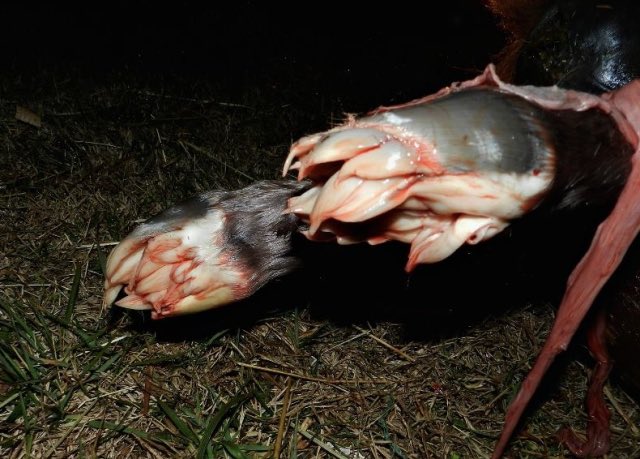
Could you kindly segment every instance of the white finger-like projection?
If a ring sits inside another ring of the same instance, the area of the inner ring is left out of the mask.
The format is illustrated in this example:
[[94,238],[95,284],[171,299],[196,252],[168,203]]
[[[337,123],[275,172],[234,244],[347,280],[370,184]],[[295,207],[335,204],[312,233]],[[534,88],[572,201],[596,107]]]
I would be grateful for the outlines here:
[[445,259],[465,244],[476,244],[498,234],[514,220],[537,208],[563,209],[618,201],[612,213],[599,227],[591,247],[571,277],[551,333],[535,365],[510,408],[494,457],[500,457],[525,407],[555,356],[565,349],[602,286],[612,274],[640,228],[640,171],[637,166],[640,125],[640,81],[633,82],[620,90],[599,96],[553,87],[521,87],[502,83],[491,66],[475,79],[448,87],[433,95],[398,106],[381,108],[363,117],[350,117],[347,122],[326,132],[304,137],[292,146],[283,171],[297,170],[299,181],[261,182],[234,192],[207,192],[142,224],[115,248],[108,259],[105,286],[105,304],[152,311],[153,319],[195,312],[246,298],[269,281],[292,271],[298,263],[292,244],[293,233],[302,233],[308,240],[379,244],[394,239],[411,245],[406,270]]

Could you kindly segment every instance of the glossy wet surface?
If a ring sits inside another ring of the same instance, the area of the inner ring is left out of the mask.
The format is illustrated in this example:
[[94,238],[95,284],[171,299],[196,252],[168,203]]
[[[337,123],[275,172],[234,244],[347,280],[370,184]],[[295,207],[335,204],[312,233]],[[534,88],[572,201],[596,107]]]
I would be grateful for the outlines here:
[[[424,269],[407,279],[402,269],[407,256],[405,249],[354,247],[342,252],[323,245],[312,249],[308,273],[273,285],[248,302],[200,316],[153,322],[143,315],[101,311],[102,264],[109,247],[142,220],[205,189],[241,187],[256,179],[277,177],[291,140],[341,121],[345,111],[359,111],[424,95],[469,73],[459,66],[483,67],[489,53],[480,56],[481,42],[462,50],[460,34],[452,34],[452,41],[435,41],[442,29],[425,38],[428,54],[399,56],[390,44],[381,56],[358,54],[356,67],[348,65],[354,55],[339,53],[331,66],[329,48],[344,42],[349,34],[314,44],[321,56],[276,61],[277,40],[260,59],[274,64],[256,69],[227,65],[224,79],[188,60],[183,74],[175,54],[163,60],[162,47],[152,46],[155,58],[141,70],[114,64],[98,51],[92,57],[104,66],[99,70],[67,55],[83,47],[63,48],[54,67],[24,65],[29,45],[18,46],[19,62],[1,76],[0,228],[0,410],[2,455],[193,456],[201,449],[203,456],[260,457],[277,443],[281,413],[286,413],[281,450],[303,457],[479,457],[491,453],[506,407],[546,336],[554,315],[548,301],[557,299],[578,250],[564,258],[559,250],[576,236],[564,225],[541,233],[528,228],[509,236],[532,251],[500,250],[500,240],[460,256],[436,269]],[[516,457],[564,457],[552,434],[564,424],[583,430],[588,359],[579,343],[550,374],[510,452]],[[612,407],[613,457],[638,457],[640,410],[614,383],[605,389]],[[230,25],[221,53],[238,57],[256,41]],[[15,119],[17,105],[41,116],[41,128]],[[463,14],[450,12],[441,28],[465,27]],[[382,27],[359,46],[370,50],[385,33]],[[139,41],[120,37],[114,43],[130,52]],[[139,24],[144,12],[135,10],[126,21]],[[42,36],[42,55],[56,49]],[[243,45],[234,54],[227,43],[235,39]],[[537,264],[543,274],[522,269]],[[166,34],[167,43],[185,35]],[[475,12],[468,21],[478,27]],[[252,26],[263,23],[251,15]],[[378,70],[388,68],[385,80]]]

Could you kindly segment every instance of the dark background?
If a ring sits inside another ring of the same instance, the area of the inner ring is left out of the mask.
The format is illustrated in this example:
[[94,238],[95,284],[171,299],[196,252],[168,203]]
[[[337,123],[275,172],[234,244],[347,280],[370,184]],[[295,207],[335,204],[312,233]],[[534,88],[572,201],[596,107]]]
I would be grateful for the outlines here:
[[[77,334],[121,334],[120,308],[99,314],[104,274],[94,244],[118,241],[144,219],[192,195],[210,189],[237,189],[262,178],[275,178],[292,141],[305,134],[325,130],[346,112],[359,112],[429,94],[443,86],[478,74],[503,46],[505,38],[479,0],[450,0],[434,6],[430,1],[417,8],[392,1],[380,6],[301,1],[297,7],[249,2],[199,4],[182,2],[92,3],[70,6],[51,1],[45,5],[0,3],[0,195],[0,279],[19,287],[31,282],[52,287],[17,288],[10,293],[12,317],[73,314]],[[553,319],[551,308],[537,307],[550,300],[557,305],[568,274],[590,238],[580,238],[566,220],[552,225],[521,223],[488,242],[464,249],[440,264],[420,267],[410,278],[403,272],[407,248],[385,244],[376,247],[309,244],[306,271],[272,284],[244,303],[203,314],[155,322],[134,311],[132,341],[111,341],[108,349],[80,342],[56,321],[29,336],[54,336],[69,353],[69,364],[44,366],[42,378],[21,386],[68,402],[65,385],[49,381],[78,381],[85,394],[97,394],[98,407],[88,415],[103,426],[104,413],[120,424],[147,429],[146,419],[130,409],[130,379],[131,351],[143,350],[158,382],[194,379],[198,392],[185,385],[168,393],[171,404],[209,399],[209,386],[223,394],[244,384],[236,367],[236,343],[242,335],[249,362],[269,355],[268,366],[286,356],[295,359],[295,372],[306,375],[311,356],[321,355],[327,347],[340,349],[342,364],[332,376],[350,374],[355,367],[402,375],[389,396],[398,400],[407,416],[402,422],[427,433],[422,446],[403,434],[393,438],[418,457],[437,456],[447,447],[471,457],[469,431],[460,429],[468,415],[490,452],[510,395],[522,380]],[[45,403],[31,410],[31,427],[20,419],[8,423],[19,449],[23,436],[46,452],[52,443],[67,453],[81,433],[89,444],[98,444],[97,430],[72,432],[60,414]],[[555,454],[554,425],[581,418],[585,371],[581,367],[559,398],[562,404],[552,403],[519,451],[530,453],[533,441],[541,455]],[[360,405],[360,393],[336,417],[367,420],[367,436],[389,440],[387,424],[369,424],[368,419],[385,419],[391,411],[375,387],[374,404]],[[425,350],[418,367],[383,353],[376,344],[349,339],[351,328],[331,324],[371,326],[398,347]],[[300,406],[333,415],[334,392],[313,390]],[[638,451],[627,424],[615,413],[618,451]],[[298,338],[299,321],[314,331],[294,358],[283,336]],[[436,400],[441,414],[434,420],[415,408],[414,397]],[[15,120],[17,105],[41,116],[42,128]],[[11,326],[4,341],[31,359],[16,326]],[[116,399],[88,386],[110,361],[117,363],[98,380]],[[251,330],[264,319],[275,332],[268,341]],[[52,346],[43,338],[34,355],[47,355]],[[115,442],[127,446],[135,440],[121,431]],[[219,347],[216,335],[227,327],[233,330]],[[507,309],[516,312],[487,321],[490,313]],[[206,344],[193,354],[193,342],[202,339]],[[259,432],[278,430],[259,421]],[[165,422],[165,415],[152,411],[158,422]],[[460,334],[470,339],[441,341]],[[179,413],[190,424],[191,414]],[[435,348],[421,346],[433,340]]]
[[133,2],[129,5],[105,3],[61,6],[58,1],[40,5],[4,5],[1,48],[6,71],[27,81],[35,74],[48,70],[62,71],[79,78],[114,78],[120,75],[134,75],[149,78],[178,79],[192,85],[205,81],[221,85],[231,93],[251,87],[297,87],[329,97],[339,97],[357,110],[426,94],[451,81],[467,78],[482,69],[502,46],[503,37],[490,14],[477,0],[451,0],[438,5],[424,4],[418,9],[407,4],[389,2],[380,7],[364,4],[320,2],[300,2],[295,6],[285,7],[274,2],[174,2],[162,5],[158,2]]

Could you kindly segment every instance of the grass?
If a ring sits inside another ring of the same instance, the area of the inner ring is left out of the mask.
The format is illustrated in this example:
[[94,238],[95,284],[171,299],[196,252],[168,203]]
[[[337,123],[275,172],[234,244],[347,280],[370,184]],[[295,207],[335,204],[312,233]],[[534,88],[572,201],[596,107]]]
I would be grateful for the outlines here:
[[[112,75],[101,80],[81,79],[54,72],[41,74],[32,82],[3,81],[0,132],[0,337],[0,456],[5,457],[273,457],[311,457],[356,458],[489,457],[507,406],[545,338],[554,316],[551,305],[538,302],[478,321],[453,333],[414,335],[403,320],[380,319],[371,313],[365,296],[351,304],[355,313],[345,319],[341,310],[325,313],[312,305],[313,295],[288,298],[295,289],[283,281],[253,302],[189,318],[151,322],[145,315],[101,310],[104,259],[112,246],[141,220],[197,192],[213,188],[236,188],[256,179],[276,177],[291,140],[340,120],[344,106],[294,88],[276,91],[267,86],[250,91],[227,92],[213,84],[140,79],[130,75]],[[576,351],[553,376],[510,448],[513,457],[564,457],[567,453],[552,437],[563,424],[584,430],[585,359],[575,361]],[[640,456],[640,409],[616,384],[607,387],[612,403],[613,458]],[[14,119],[18,104],[42,116],[39,129]],[[431,318],[424,328],[438,328],[437,316]],[[339,299],[338,289],[327,296]]]

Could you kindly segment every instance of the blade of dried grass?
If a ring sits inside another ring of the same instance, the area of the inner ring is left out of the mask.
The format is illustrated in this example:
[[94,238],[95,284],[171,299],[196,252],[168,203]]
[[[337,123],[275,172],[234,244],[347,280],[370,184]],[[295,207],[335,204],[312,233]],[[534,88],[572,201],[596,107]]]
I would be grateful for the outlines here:
[[113,431],[115,433],[126,433],[143,439],[149,441],[156,441],[169,442],[176,437],[172,434],[167,432],[147,432],[137,429],[132,428],[125,424],[118,424],[114,422],[103,420],[91,420],[86,424],[90,427],[98,429],[105,429]]
[[77,417],[61,435],[58,439],[49,449],[44,455],[43,458],[45,459],[53,455],[58,447],[62,444],[72,431],[76,428],[78,424],[84,420],[87,415],[95,406],[98,402],[99,399],[95,399],[86,410],[77,416]]
[[287,410],[288,412],[291,396],[291,389],[293,381],[293,378],[288,378],[280,417],[279,421],[278,432],[275,444],[274,445],[274,451],[273,455],[274,459],[278,459],[280,456],[281,448],[285,430],[285,425]]
[[386,341],[380,338],[375,335],[370,331],[365,330],[355,325],[354,324],[354,328],[360,332],[366,334],[375,341],[394,352],[401,356],[405,359],[411,362],[417,361],[412,357],[407,354],[403,351],[392,345]]
[[83,343],[83,344],[92,349],[98,346],[96,340],[106,332],[106,330],[101,330],[96,333],[94,337],[92,337],[81,329],[80,327],[76,326],[70,322],[63,319],[47,311],[42,310],[42,314],[49,320],[53,322],[76,335]]
[[347,384],[351,385],[370,384],[388,384],[390,381],[366,380],[358,380],[334,379],[336,380],[326,379],[298,374],[276,369],[253,365],[240,362],[236,362],[237,365],[243,367],[266,372],[290,377],[298,379],[321,383],[330,385]]
[[627,424],[635,436],[640,436],[640,429],[630,420],[628,415],[623,411],[618,402],[612,393],[609,387],[605,386],[603,391],[609,401],[617,412]]
[[188,151],[186,147],[187,145],[194,150],[205,155],[209,158],[223,165],[223,166],[252,181],[256,181],[257,179],[223,161],[218,158],[208,150],[193,144],[187,141],[179,141],[179,143],[185,151]]
[[339,459],[350,459],[340,452],[336,450],[333,446],[319,439],[317,435],[306,430],[298,426],[297,428],[297,432],[320,447],[332,456]]
[[390,396],[388,396],[386,402],[386,407],[383,413],[379,417],[376,422],[382,429],[383,438],[388,442],[389,447],[394,454],[403,459],[407,458],[402,450],[396,443],[392,437],[390,431],[389,426],[387,422],[387,418],[391,412],[394,408],[395,404],[395,400]]

